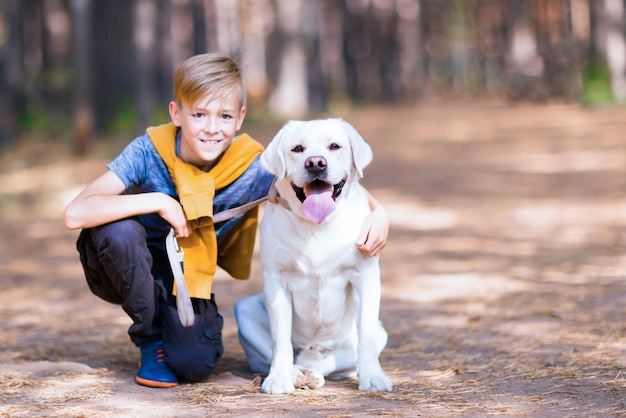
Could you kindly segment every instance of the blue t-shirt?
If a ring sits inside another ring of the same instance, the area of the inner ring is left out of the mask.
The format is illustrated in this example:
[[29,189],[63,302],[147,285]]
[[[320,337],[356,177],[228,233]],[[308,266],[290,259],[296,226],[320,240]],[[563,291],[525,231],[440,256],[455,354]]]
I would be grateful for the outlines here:
[[[149,136],[145,134],[134,139],[113,161],[108,164],[107,168],[119,177],[126,187],[125,194],[133,194],[153,192],[161,192],[179,200],[176,191],[175,185],[170,176],[166,165],[156,150]],[[227,186],[216,191],[213,201],[214,213],[251,202],[267,195],[275,177],[262,168],[257,157],[247,170],[237,179]],[[148,244],[164,248],[164,240],[171,227],[165,220],[156,213],[139,216],[140,221],[146,230]],[[242,217],[242,215],[215,225],[218,246]],[[176,136],[176,154],[179,156],[180,130]]]

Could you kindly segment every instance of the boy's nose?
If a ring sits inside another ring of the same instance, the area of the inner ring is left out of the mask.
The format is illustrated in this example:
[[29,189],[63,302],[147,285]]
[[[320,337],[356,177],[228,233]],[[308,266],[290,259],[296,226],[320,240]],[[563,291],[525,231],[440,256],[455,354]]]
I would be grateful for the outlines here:
[[219,132],[218,131],[218,126],[219,126],[217,118],[212,117],[208,117],[204,128],[206,132],[213,133]]

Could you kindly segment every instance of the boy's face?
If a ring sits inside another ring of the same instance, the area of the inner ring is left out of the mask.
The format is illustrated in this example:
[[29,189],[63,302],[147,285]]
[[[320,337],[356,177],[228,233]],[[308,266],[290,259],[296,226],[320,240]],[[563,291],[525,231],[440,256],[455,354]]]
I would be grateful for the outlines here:
[[246,112],[245,107],[241,107],[241,100],[237,92],[221,98],[213,99],[204,98],[193,104],[178,104],[172,100],[169,105],[170,116],[175,125],[181,128],[180,157],[183,161],[192,164],[205,171],[209,171],[217,162],[222,153],[229,147],[233,140],[237,131],[241,128]]

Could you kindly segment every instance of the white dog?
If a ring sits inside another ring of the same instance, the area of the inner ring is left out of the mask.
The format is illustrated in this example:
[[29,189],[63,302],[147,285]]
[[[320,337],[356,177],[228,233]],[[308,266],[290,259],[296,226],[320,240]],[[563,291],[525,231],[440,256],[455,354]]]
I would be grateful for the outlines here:
[[380,291],[380,274],[378,257],[367,257],[358,250],[356,242],[364,220],[370,212],[367,194],[359,182],[363,169],[372,159],[371,148],[351,125],[340,119],[289,122],[280,130],[260,158],[262,166],[277,177],[275,185],[281,204],[267,204],[260,232],[263,288],[271,335],[272,357],[270,370],[261,387],[262,392],[275,394],[290,393],[297,387],[317,388],[324,385],[324,377],[345,377],[358,375],[360,390],[392,391],[392,384],[380,367],[379,356],[387,341],[387,334],[379,321]]

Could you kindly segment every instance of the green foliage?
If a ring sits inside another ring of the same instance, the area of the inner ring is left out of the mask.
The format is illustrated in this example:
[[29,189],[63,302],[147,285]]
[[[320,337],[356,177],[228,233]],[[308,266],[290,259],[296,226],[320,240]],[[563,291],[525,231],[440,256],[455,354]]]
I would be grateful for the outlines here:
[[170,122],[171,121],[170,116],[167,110],[164,106],[160,106],[156,108],[155,108],[153,112],[152,113],[152,120],[154,121],[154,125],[158,125]]
[[19,86],[20,96],[23,107],[17,108],[17,128],[25,132],[46,132],[59,133],[67,130],[70,124],[70,117],[67,113],[70,100],[68,91],[71,83],[71,73],[66,67],[47,69],[38,73],[30,71],[24,74]]
[[106,128],[107,132],[116,133],[125,133],[133,131],[137,126],[139,118],[139,113],[137,108],[131,100],[124,100],[117,108],[113,115],[106,124]]
[[597,104],[615,103],[615,99],[611,90],[610,80],[611,80],[610,74],[606,64],[601,62],[597,59],[590,59],[583,71],[583,103],[592,105]]
[[32,132],[60,132],[66,130],[70,124],[66,117],[56,117],[34,105],[26,105],[18,116],[18,128],[23,131]]
[[[126,134],[137,129],[145,129],[145,126],[139,126],[140,115],[138,108],[130,98],[122,102],[117,108],[115,112],[106,125],[106,131],[110,133],[119,133]],[[157,125],[170,122],[170,117],[166,107],[158,106],[151,112],[149,125]]]

